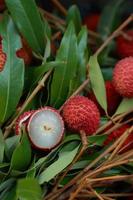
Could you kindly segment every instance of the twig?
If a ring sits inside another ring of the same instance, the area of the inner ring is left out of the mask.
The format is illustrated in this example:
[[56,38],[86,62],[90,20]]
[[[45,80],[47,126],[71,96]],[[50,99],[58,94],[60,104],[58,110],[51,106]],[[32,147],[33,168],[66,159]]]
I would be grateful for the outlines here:
[[67,15],[67,11],[63,5],[57,0],[51,0],[58,10],[61,11],[62,14],[66,16]]
[[[133,193],[106,193],[101,195],[106,195],[108,197],[129,197],[133,196]],[[84,191],[82,195],[82,193],[77,196],[81,198],[95,197],[95,196],[92,192],[86,191],[85,193]]]
[[53,70],[49,70],[44,76],[40,82],[38,84],[31,94],[28,98],[24,103],[19,112],[17,115],[10,124],[11,125],[9,125],[5,128],[4,137],[5,138],[7,138],[10,133],[10,132],[12,129],[17,119],[23,112],[27,106],[32,100],[36,95],[42,88],[43,87],[45,86],[45,82],[48,78],[50,75],[52,71]]
[[95,191],[89,183],[88,186],[89,188],[96,197],[101,200],[104,200],[102,196],[99,194],[98,194],[96,190]]
[[40,10],[44,15],[45,16],[48,18],[50,18],[54,20],[64,26],[65,26],[65,21],[58,17],[54,15],[47,11],[40,8],[39,7]]
[[133,19],[133,15],[130,15],[116,30],[110,35],[111,36],[106,39],[108,40],[105,40],[105,41],[96,52],[95,55],[98,56],[103,50],[110,42],[110,41],[116,37],[117,37],[117,36],[123,28],[125,28]]
[[56,32],[52,37],[51,40],[53,41],[57,39],[61,36],[61,31]]

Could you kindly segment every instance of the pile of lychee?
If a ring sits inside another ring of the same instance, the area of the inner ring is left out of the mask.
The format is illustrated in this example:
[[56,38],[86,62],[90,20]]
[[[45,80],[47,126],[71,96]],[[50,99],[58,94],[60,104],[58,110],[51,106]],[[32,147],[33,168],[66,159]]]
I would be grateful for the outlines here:
[[[64,134],[65,128],[75,133],[79,133],[83,131],[88,135],[86,136],[94,134],[100,125],[100,115],[104,115],[105,113],[98,103],[96,99],[93,94],[89,94],[87,97],[78,95],[70,98],[66,101],[61,112],[51,107],[46,107],[33,111],[26,112],[19,117],[16,123],[16,134],[20,134],[22,125],[25,125],[29,138],[33,147],[43,150],[50,150],[57,146],[62,141]],[[133,98],[133,57],[129,57],[121,60],[117,63],[114,69],[113,77],[113,81],[107,81],[105,84],[106,88],[107,98],[108,111],[111,115],[114,113],[122,98],[122,97]],[[129,125],[125,125],[112,133],[109,136],[105,142],[106,146],[110,141],[112,141],[117,138],[124,133],[124,131],[130,127]],[[129,135],[129,136],[123,145],[122,149],[128,149],[133,148],[133,133]]]

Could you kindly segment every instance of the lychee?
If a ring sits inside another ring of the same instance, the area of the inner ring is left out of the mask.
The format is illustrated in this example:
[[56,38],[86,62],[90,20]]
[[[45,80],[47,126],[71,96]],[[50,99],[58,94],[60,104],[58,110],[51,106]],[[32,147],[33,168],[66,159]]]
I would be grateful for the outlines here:
[[0,11],[3,11],[5,8],[5,0],[0,0]]
[[118,62],[117,63],[115,66],[113,73],[113,84],[117,92],[124,97],[131,98],[133,97],[133,57],[128,57],[123,59]]
[[87,15],[84,19],[83,22],[87,27],[89,30],[96,31],[98,24],[100,16],[98,13],[94,13],[96,14]]
[[133,30],[127,30],[129,31],[125,31],[126,36],[125,37],[122,35],[121,35],[118,37],[117,38],[116,42],[117,52],[120,57],[121,58],[130,57],[128,56],[133,56]]
[[99,125],[100,121],[100,115],[99,111],[97,107],[93,102],[86,97],[82,96],[77,96],[73,97],[68,100],[63,107],[62,114],[64,120],[68,128],[69,129],[75,132],[80,132],[80,130],[85,131],[86,134],[89,135],[93,134],[97,129]]
[[[105,82],[106,93],[107,99],[107,109],[109,116],[113,115],[117,108],[120,103],[120,102],[122,98],[117,92],[114,87],[112,83],[112,81],[109,81],[109,80]],[[94,93],[92,92],[88,94],[89,99],[91,99],[97,106],[100,112],[101,116],[105,115],[105,112],[100,105],[97,100]]]
[[27,125],[28,121],[31,116],[35,111],[34,110],[25,112],[21,115],[20,115],[16,121],[15,125],[15,129],[16,135],[22,134],[21,133],[22,124],[23,125]]
[[38,110],[34,112],[32,116],[30,117],[27,128],[28,132],[29,138],[33,146],[38,149],[43,150],[50,150],[57,146],[61,141],[63,137],[64,133],[64,122],[61,116],[58,111],[50,107],[45,107],[43,108]]
[[[121,127],[114,131],[110,134],[108,136],[104,143],[105,146],[109,144],[113,141],[117,139],[129,128],[130,128],[130,126],[126,124],[122,126]],[[133,131],[127,138],[123,144],[119,152],[122,153],[132,149],[133,147]]]
[[24,59],[25,66],[26,65],[30,65],[32,60],[32,51],[30,47],[28,45],[26,41],[26,39],[25,41],[22,37],[22,48],[18,50],[17,49],[16,55],[20,58]]
[[2,44],[0,44],[0,73],[4,68],[4,66],[6,62],[6,55],[3,51],[2,48]]

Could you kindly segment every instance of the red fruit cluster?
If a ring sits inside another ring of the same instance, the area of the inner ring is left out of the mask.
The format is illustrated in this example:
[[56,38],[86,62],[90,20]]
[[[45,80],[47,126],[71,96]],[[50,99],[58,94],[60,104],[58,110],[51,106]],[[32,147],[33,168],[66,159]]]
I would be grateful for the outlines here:
[[3,51],[2,48],[2,44],[0,44],[0,73],[4,68],[4,67],[6,60],[6,55]]
[[69,129],[75,132],[80,132],[80,130],[85,131],[86,134],[89,135],[94,133],[97,129],[99,125],[100,121],[100,114],[96,106],[92,101],[87,98],[83,96],[76,96],[71,98],[66,102],[66,103],[63,108],[62,115],[65,122],[68,128]]
[[122,35],[117,38],[116,42],[117,48],[117,52],[120,57],[123,58],[131,56],[133,56],[133,30],[127,30],[129,31],[125,31],[126,36],[125,37]]
[[100,16],[99,14],[92,14],[90,15],[89,15],[85,17],[83,22],[87,27],[89,29],[93,31],[96,31],[98,24]]
[[133,97],[133,57],[129,57],[125,58],[119,61],[116,65],[113,72],[113,83],[115,88],[118,93],[124,97],[131,98]]
[[[106,91],[107,101],[107,109],[108,113],[110,116],[113,115],[117,108],[122,98],[121,97],[116,91],[112,83],[112,81],[106,81],[105,84]],[[97,106],[102,116],[106,114],[105,113],[101,106],[99,104],[96,98],[94,93],[92,92],[88,94],[89,99],[91,99]]]
[[[118,138],[129,128],[131,127],[128,125],[123,125],[123,126],[112,132],[107,138],[104,143],[105,146],[109,144],[113,141]],[[131,149],[133,149],[133,131],[127,138],[123,144],[119,152],[122,153],[123,153]]]

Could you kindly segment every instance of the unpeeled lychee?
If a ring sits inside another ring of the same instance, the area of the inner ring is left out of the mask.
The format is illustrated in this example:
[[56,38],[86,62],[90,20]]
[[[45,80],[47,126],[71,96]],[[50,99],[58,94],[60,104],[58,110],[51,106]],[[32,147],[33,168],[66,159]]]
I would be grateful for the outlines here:
[[[113,115],[117,108],[120,103],[120,102],[122,98],[115,89],[112,83],[112,81],[109,81],[109,80],[105,82],[106,93],[107,99],[107,109],[108,113],[110,116]],[[94,93],[92,92],[88,94],[88,98],[92,100],[97,106],[99,110],[101,115],[105,115],[105,112],[104,111],[98,102],[96,98]]]
[[[122,126],[121,127],[114,131],[110,134],[108,136],[104,143],[105,146],[109,144],[113,141],[117,139],[129,128],[130,128],[130,126],[126,124]],[[127,138],[123,144],[119,152],[122,153],[127,151],[133,149],[133,131]]]
[[4,68],[4,66],[6,62],[6,55],[3,51],[2,48],[2,44],[0,44],[0,73]]
[[117,52],[120,57],[123,58],[131,56],[133,56],[133,30],[127,30],[129,31],[125,31],[126,36],[125,37],[122,35],[121,35],[118,37],[117,38],[116,42]]
[[61,141],[64,135],[64,122],[61,116],[58,111],[50,107],[44,107],[34,112],[31,116],[28,122],[27,128],[28,132],[28,135],[31,142],[34,147],[41,150],[50,150],[56,147]]
[[118,62],[117,63],[115,66],[113,73],[113,84],[117,92],[124,97],[131,98],[133,97],[133,57],[128,57],[123,59]]
[[62,115],[65,122],[68,128],[69,129],[75,132],[80,132],[80,130],[85,131],[86,134],[89,135],[93,134],[97,129],[99,125],[100,121],[100,114],[98,109],[94,103],[90,100],[87,98],[83,96],[77,96],[70,98],[65,104],[62,111]]
[[89,29],[93,31],[96,31],[98,24],[100,16],[98,13],[94,13],[94,14],[89,15],[84,18],[83,22],[87,27]]
[[0,0],[0,11],[3,11],[5,8],[5,0]]

